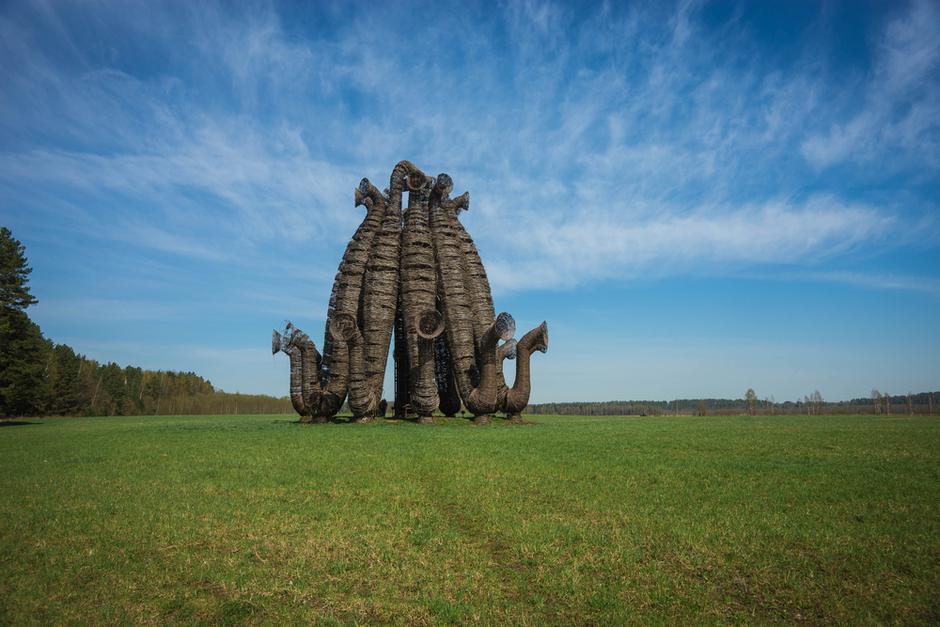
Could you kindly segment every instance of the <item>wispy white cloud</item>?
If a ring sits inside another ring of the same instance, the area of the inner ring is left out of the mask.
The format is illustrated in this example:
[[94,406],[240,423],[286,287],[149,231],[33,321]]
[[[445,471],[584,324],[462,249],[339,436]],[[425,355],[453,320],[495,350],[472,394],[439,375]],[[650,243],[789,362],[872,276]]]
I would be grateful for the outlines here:
[[824,271],[795,275],[802,280],[810,280],[848,284],[871,289],[913,291],[936,295],[940,295],[940,280],[930,277],[920,277],[879,273],[869,273],[842,271]]
[[[793,168],[785,151],[799,148],[817,166],[840,159],[907,95],[919,94],[909,114],[891,127],[893,135],[924,150],[918,139],[930,119],[924,77],[935,67],[936,47],[927,36],[938,12],[922,2],[887,26],[878,47],[869,108],[816,136],[819,101],[831,90],[807,66],[784,74],[756,55],[747,30],[732,22],[718,32],[701,27],[699,3],[681,2],[670,15],[650,5],[617,14],[603,7],[574,26],[570,7],[549,3],[512,3],[483,22],[481,31],[506,34],[506,49],[497,61],[472,34],[457,39],[445,28],[429,31],[412,46],[376,48],[396,26],[383,14],[351,26],[339,24],[331,37],[315,40],[289,35],[272,7],[253,8],[253,20],[236,20],[212,4],[183,13],[182,21],[156,10],[131,20],[133,35],[173,60],[156,76],[137,76],[97,59],[62,69],[9,23],[3,26],[5,47],[26,65],[7,72],[21,94],[49,94],[65,104],[65,118],[78,146],[57,145],[0,153],[0,179],[64,185],[95,197],[117,195],[125,201],[100,205],[101,235],[166,252],[210,260],[230,259],[240,246],[271,246],[280,241],[311,242],[332,256],[356,223],[349,190],[363,173],[377,179],[401,156],[446,168],[474,192],[475,208],[468,220],[483,248],[493,252],[494,282],[500,288],[574,284],[595,278],[628,277],[654,264],[663,270],[692,263],[801,263],[843,252],[897,224],[893,207],[862,206],[839,198],[840,189],[806,200],[779,200],[800,193],[799,168]],[[203,66],[217,73],[218,99],[187,81],[187,73],[204,79]],[[555,274],[535,283],[512,278],[513,268],[556,268]],[[31,119],[9,97],[4,105],[13,118]],[[181,51],[170,49],[183,35],[193,42]],[[107,150],[93,137],[104,128]],[[435,88],[417,90],[409,76]]]
[[891,154],[890,167],[896,167],[897,160],[920,159],[935,169],[940,163],[940,89],[936,78],[940,73],[940,6],[928,0],[914,0],[909,10],[903,11],[886,26],[876,41],[873,68],[863,87],[860,107],[848,119],[832,121],[828,129],[808,136],[801,145],[803,155],[817,167],[823,168],[847,161],[865,162],[876,161],[883,167],[885,157]]
[[714,207],[700,207],[690,211],[667,208],[655,215],[633,222],[628,208],[610,207],[602,211],[574,211],[563,219],[520,222],[508,217],[497,230],[505,240],[490,255],[496,259],[490,265],[492,282],[497,289],[518,289],[528,287],[567,288],[583,280],[684,273],[705,267],[819,261],[845,252],[858,244],[876,239],[892,228],[894,219],[870,207],[844,204],[831,197],[820,196],[799,203],[776,200],[759,205],[749,205],[729,211]]

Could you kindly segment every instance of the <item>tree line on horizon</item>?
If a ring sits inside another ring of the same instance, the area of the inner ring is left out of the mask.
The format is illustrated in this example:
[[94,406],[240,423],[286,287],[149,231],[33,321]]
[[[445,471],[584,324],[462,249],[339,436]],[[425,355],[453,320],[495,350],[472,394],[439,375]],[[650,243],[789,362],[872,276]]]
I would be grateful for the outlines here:
[[800,415],[869,414],[898,415],[933,415],[938,409],[934,402],[940,399],[940,392],[909,393],[902,395],[892,395],[873,390],[871,398],[861,398],[831,402],[824,401],[818,390],[795,401],[777,402],[771,398],[759,399],[752,389],[748,389],[743,398],[736,399],[726,398],[688,398],[665,401],[645,400],[635,400],[564,402],[530,404],[526,411],[531,414],[554,415],[616,416],[719,415]]
[[262,413],[287,413],[292,411],[289,399],[260,395],[231,394],[215,389],[209,381],[192,372],[154,371],[131,366],[122,367],[113,362],[101,363],[77,353],[67,344],[58,344],[43,336],[40,328],[28,316],[26,309],[38,301],[29,291],[28,279],[31,269],[28,265],[24,247],[5,226],[0,231],[0,416],[194,414]]

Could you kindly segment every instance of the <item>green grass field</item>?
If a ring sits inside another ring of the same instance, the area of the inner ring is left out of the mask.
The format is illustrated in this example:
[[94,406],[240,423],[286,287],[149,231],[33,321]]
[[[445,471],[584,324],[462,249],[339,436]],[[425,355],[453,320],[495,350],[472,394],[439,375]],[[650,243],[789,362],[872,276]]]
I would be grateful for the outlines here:
[[179,622],[465,623],[892,622],[940,622],[940,419],[899,417],[631,418],[532,417],[537,424],[474,426],[455,420],[428,427],[407,423],[299,425],[289,416],[50,419],[0,429],[0,623]]

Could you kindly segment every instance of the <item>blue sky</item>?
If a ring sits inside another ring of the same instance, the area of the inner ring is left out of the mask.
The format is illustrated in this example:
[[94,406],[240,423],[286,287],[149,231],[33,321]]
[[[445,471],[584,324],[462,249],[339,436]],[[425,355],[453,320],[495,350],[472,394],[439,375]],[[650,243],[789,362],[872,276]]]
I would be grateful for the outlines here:
[[450,172],[457,192],[471,190],[471,210],[462,216],[488,267],[498,310],[511,311],[521,332],[546,319],[552,332],[549,354],[535,356],[533,402],[741,395],[750,386],[763,398],[796,399],[818,388],[827,400],[866,396],[873,387],[894,393],[940,388],[940,223],[940,5],[934,2],[650,3],[357,4],[329,3],[270,4],[37,2],[3,3],[0,20],[0,218],[27,246],[38,305],[30,311],[47,335],[99,360],[198,372],[228,391],[287,394],[287,360],[269,355],[269,330],[289,318],[320,341],[329,290],[342,250],[364,213],[353,207],[353,189],[363,175],[379,184],[402,157],[431,172]]

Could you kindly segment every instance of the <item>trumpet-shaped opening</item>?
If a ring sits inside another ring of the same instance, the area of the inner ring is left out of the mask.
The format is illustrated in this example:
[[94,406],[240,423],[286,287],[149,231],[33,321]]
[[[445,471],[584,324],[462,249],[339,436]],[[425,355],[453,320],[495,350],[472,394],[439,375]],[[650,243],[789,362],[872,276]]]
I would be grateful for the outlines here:
[[512,316],[506,312],[501,312],[497,317],[495,323],[496,324],[495,331],[499,339],[504,340],[509,340],[515,335],[515,322]]
[[415,329],[420,338],[430,340],[436,338],[444,331],[444,319],[440,312],[434,310],[421,313],[417,316],[415,322]]
[[424,174],[419,171],[413,171],[408,174],[406,178],[406,184],[409,191],[416,191],[421,189],[427,185],[428,179]]
[[442,198],[445,198],[449,195],[453,188],[453,180],[449,175],[445,173],[438,174],[435,184],[435,188]]

